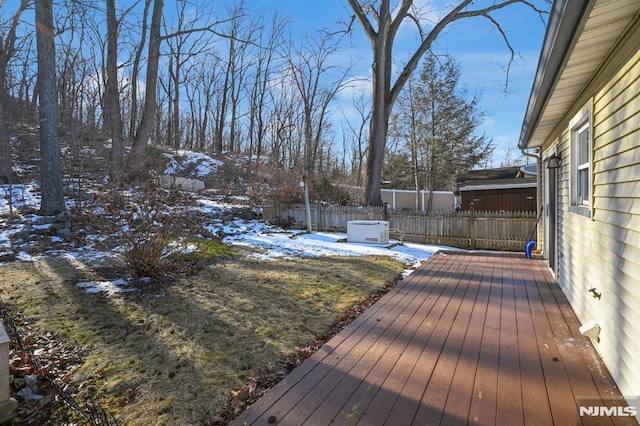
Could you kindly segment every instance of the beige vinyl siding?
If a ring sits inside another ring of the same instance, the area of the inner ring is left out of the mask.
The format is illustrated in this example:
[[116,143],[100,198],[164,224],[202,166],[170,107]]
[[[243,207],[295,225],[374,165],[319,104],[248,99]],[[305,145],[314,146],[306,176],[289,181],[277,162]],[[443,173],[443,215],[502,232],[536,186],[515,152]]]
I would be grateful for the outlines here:
[[[583,271],[570,263],[579,260],[571,255],[571,247],[577,244],[580,246],[582,239],[578,238],[582,230],[576,228],[575,222],[568,220],[571,218],[565,213],[569,211],[570,203],[570,168],[568,163],[570,160],[570,153],[569,132],[567,128],[565,133],[561,135],[558,150],[559,154],[563,160],[563,166],[558,173],[558,198],[557,202],[558,210],[557,224],[558,254],[558,269],[557,276],[558,282],[572,305],[579,299],[576,295],[578,293],[581,297],[584,291],[581,284],[585,281],[579,277],[574,280],[571,277],[571,271],[577,276]],[[584,320],[578,313],[578,317],[584,322]],[[570,284],[575,282],[575,286]]]
[[[596,320],[602,329],[600,342],[596,346],[624,395],[640,395],[640,299],[640,52],[636,52],[626,64],[599,90],[593,92],[593,115],[592,119],[593,141],[592,183],[593,187],[592,217],[586,217],[569,211],[571,177],[569,164],[564,164],[560,175],[559,234],[560,250],[558,280],[581,322]],[[568,127],[561,137],[560,151],[564,161],[572,161]],[[595,288],[603,295],[599,300],[592,297],[589,288]]]

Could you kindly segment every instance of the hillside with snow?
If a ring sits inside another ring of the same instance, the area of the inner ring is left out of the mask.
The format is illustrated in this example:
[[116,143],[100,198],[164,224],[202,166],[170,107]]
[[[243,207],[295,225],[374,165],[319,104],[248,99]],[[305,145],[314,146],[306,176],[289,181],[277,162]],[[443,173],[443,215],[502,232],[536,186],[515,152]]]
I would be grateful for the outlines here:
[[[304,257],[381,255],[395,258],[412,268],[429,258],[440,247],[408,243],[393,246],[372,244],[346,243],[346,234],[324,232],[311,234],[298,230],[285,230],[266,223],[259,218],[260,212],[251,209],[248,197],[225,197],[207,192],[202,194],[187,194],[188,206],[183,206],[208,221],[202,224],[208,235],[221,239],[225,244],[252,247],[255,257],[266,261],[276,258],[294,259]],[[39,195],[37,183],[19,185],[5,185],[0,203],[0,262],[19,261],[33,261],[45,256],[64,257],[81,264],[99,267],[109,260],[122,256],[125,247],[104,243],[113,237],[94,226],[83,226],[74,223],[73,218],[61,220],[69,222],[61,228],[56,221],[38,215]],[[164,154],[169,163],[162,174],[178,176],[189,176],[206,179],[216,172],[223,162],[198,152],[181,150],[176,155]],[[88,292],[104,291],[110,294],[119,291],[130,291],[133,286],[142,284],[127,276],[122,276],[110,282],[91,283],[81,282],[77,284]],[[85,189],[82,202],[84,213],[96,216],[104,215],[104,206],[100,205],[98,190]],[[236,217],[237,212],[253,210],[253,219]],[[72,196],[68,198],[69,209],[73,210],[78,200]]]

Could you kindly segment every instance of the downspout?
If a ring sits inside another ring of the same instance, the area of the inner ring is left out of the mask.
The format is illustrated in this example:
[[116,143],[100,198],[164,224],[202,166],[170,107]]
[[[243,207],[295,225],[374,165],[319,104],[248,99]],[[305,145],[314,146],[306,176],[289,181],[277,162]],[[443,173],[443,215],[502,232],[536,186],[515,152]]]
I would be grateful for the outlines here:
[[[542,165],[542,156],[537,154],[528,153],[524,148],[520,148],[521,152],[523,156],[537,160],[536,161],[537,167],[536,180],[537,178],[536,193],[536,197],[538,212],[540,212],[543,206],[541,184],[542,186],[542,172],[543,174]],[[538,227],[538,235],[539,233],[540,227]],[[541,241],[538,237],[536,241]],[[539,237],[540,235],[536,236]]]

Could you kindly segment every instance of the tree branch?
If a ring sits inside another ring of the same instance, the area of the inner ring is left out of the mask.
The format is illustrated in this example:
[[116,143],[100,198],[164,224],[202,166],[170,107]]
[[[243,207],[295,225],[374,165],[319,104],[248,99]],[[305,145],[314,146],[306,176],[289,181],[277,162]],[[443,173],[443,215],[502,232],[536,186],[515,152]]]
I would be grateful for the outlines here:
[[[344,35],[344,34],[348,34],[352,31],[352,27],[354,22],[356,18],[356,14],[352,15],[346,29],[342,30],[338,30],[333,32],[330,32],[326,30],[321,30],[321,31],[325,36],[330,37],[341,34]],[[340,22],[340,24],[345,24],[344,22]]]
[[494,18],[487,14],[483,14],[482,16],[491,21],[496,28],[500,33],[504,41],[510,52],[510,58],[508,62],[507,66],[505,70],[505,90],[508,85],[511,65],[513,64],[515,56],[515,51],[510,42],[507,36],[501,26]]
[[510,52],[510,58],[505,69],[505,90],[507,87],[509,82],[510,70],[515,58],[515,51],[502,27],[499,22],[494,19],[489,13],[517,3],[520,3],[526,5],[541,16],[548,13],[547,11],[540,9],[530,2],[526,0],[508,0],[483,9],[473,10],[459,13],[457,19],[460,19],[472,17],[483,17],[491,22],[493,26],[497,29]]
[[391,105],[394,102],[402,88],[413,72],[416,68],[425,52],[429,50],[432,44],[447,25],[459,18],[457,17],[461,10],[468,6],[474,0],[465,0],[448,13],[445,17],[441,19],[423,40],[421,44],[411,57],[394,83],[390,93]]
[[394,37],[402,22],[407,15],[409,10],[413,3],[413,0],[402,0],[400,7],[396,16],[393,20],[391,24],[389,34],[391,38],[392,41]]
[[29,0],[21,0],[19,8],[15,13],[12,19],[12,23],[7,35],[4,46],[0,46],[0,49],[4,50],[2,57],[2,60],[7,62],[2,65],[6,65],[15,52],[15,48],[16,36],[17,28],[21,14],[28,8],[29,4]]
[[[455,21],[466,18],[477,17],[483,17],[488,20],[498,29],[510,52],[511,56],[506,70],[508,82],[510,68],[515,58],[515,51],[503,29],[500,25],[494,18],[490,16],[490,12],[502,9],[513,4],[522,3],[530,8],[541,16],[549,12],[537,7],[528,0],[506,0],[478,10],[464,10],[473,3],[473,0],[465,0],[453,9],[443,18],[442,18],[423,40],[421,44],[407,63],[393,86],[390,94],[392,100],[394,100],[418,64],[425,52],[429,50],[432,44],[446,26]],[[412,19],[420,28],[419,23],[413,15],[406,12],[402,19],[407,18]],[[400,18],[399,14],[396,18],[396,20]],[[409,0],[403,0],[404,3]]]
[[377,33],[371,24],[371,23],[367,17],[365,12],[362,7],[357,0],[348,0],[348,2],[355,14],[355,15],[360,22],[367,36],[373,44]]
[[420,24],[419,20],[415,15],[411,13],[407,13],[407,18],[414,22],[419,33],[421,41],[422,40],[424,40],[424,32],[421,25]]

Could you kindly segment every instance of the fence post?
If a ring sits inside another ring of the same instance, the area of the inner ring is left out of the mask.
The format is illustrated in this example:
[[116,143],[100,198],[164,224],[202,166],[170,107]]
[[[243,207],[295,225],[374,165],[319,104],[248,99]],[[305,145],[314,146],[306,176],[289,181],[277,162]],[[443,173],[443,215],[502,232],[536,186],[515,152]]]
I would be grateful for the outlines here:
[[470,249],[474,250],[476,246],[475,235],[475,206],[473,202],[471,202],[470,205]]
[[14,411],[18,404],[16,400],[10,397],[9,378],[9,344],[10,340],[3,326],[2,322],[0,322],[0,425],[10,420],[15,417]]
[[386,202],[384,202],[383,207],[383,219],[384,221],[388,221],[388,203]]

